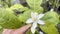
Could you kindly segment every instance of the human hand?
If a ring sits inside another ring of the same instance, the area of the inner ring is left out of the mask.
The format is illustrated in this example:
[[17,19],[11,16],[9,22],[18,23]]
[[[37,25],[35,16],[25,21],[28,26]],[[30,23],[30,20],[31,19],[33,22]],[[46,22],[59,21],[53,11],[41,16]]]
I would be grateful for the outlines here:
[[4,29],[3,33],[1,34],[26,34],[26,33],[28,30],[29,28],[30,30],[31,24],[27,24],[29,25],[26,25],[20,28],[15,30],[11,29]]

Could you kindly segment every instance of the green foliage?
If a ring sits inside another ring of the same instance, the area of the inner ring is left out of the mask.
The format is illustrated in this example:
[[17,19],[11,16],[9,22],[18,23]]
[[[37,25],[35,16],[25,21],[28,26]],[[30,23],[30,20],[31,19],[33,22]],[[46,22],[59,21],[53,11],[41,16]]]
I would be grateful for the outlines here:
[[18,19],[23,22],[26,22],[27,19],[30,18],[31,10],[29,10],[25,11],[22,15],[21,13]]
[[32,30],[28,30],[26,34],[32,34],[31,31]]
[[[3,4],[5,5],[1,6],[5,8],[0,8],[0,25],[4,28],[8,28],[15,29],[20,27],[26,24],[26,20],[30,18],[31,17],[31,13],[32,11],[35,12],[40,13],[38,14],[43,13],[44,10],[43,9],[41,6],[43,0],[26,0],[28,5],[30,6],[28,7],[24,7],[24,6],[20,4],[16,4],[11,6],[10,4],[11,0],[8,0],[8,2],[4,1],[3,0],[0,4],[2,5]],[[50,11],[45,13],[44,12],[45,16],[41,19],[45,22],[45,25],[39,25],[42,30],[47,34],[59,34],[57,28],[55,26],[58,24],[59,20],[59,16],[56,12],[52,11]],[[17,16],[15,14],[14,10],[19,10],[20,12],[24,12],[22,13]],[[32,34],[30,30],[26,33],[28,34]],[[37,34],[39,32],[34,33]],[[54,4],[55,4],[55,3],[54,2]],[[10,7],[10,8],[9,9],[9,7]],[[30,8],[29,9],[29,7],[30,7]]]
[[44,26],[40,26],[43,31],[47,34],[59,34],[59,33],[56,27],[52,24],[48,25],[50,24],[47,25],[46,23]]
[[41,26],[40,24],[40,28],[47,34],[59,34],[57,28],[55,27],[58,23],[59,21],[59,17],[57,13],[52,11],[50,11],[44,14],[46,15],[41,19],[44,20],[45,24],[46,25]]
[[[43,8],[40,6],[42,2],[42,0],[26,0],[28,4],[32,10],[32,11],[40,13],[43,13]],[[41,10],[41,11],[40,12],[40,10]]]
[[57,26],[57,28],[60,34],[60,21]]
[[15,28],[13,29],[18,28],[19,28],[21,23],[20,22],[17,17],[16,17],[12,11],[6,10],[2,8],[0,8],[0,25],[4,28]]
[[0,34],[2,34],[3,29],[0,24]]
[[0,7],[3,8],[8,8],[8,6],[5,2],[1,1],[3,2],[0,2]]
[[24,7],[24,6],[20,4],[16,4],[10,7],[10,9],[14,11],[14,10],[18,10],[20,12],[24,12],[29,9],[27,8],[29,7]]
[[20,10],[18,9],[25,8],[20,4],[16,4],[12,6],[11,5],[10,9],[15,10],[15,9]]
[[[32,34],[31,29],[29,29],[26,34]],[[39,34],[38,30],[37,32],[36,30],[35,34]]]
[[57,28],[60,34],[60,15],[59,17],[59,23],[57,24]]
[[57,25],[59,21],[59,17],[57,13],[53,11],[48,11],[50,12],[45,13],[45,15],[42,19],[47,22],[49,23],[49,22],[55,25],[56,26]]

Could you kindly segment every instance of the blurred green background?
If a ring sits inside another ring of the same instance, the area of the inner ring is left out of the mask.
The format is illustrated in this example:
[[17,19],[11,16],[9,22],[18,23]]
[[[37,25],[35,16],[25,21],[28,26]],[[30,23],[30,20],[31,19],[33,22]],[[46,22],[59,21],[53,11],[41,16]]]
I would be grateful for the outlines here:
[[[55,10],[59,15],[60,18],[60,0],[43,0],[43,3],[40,5],[43,7],[44,11],[44,13],[48,11],[52,8],[54,8],[54,12]],[[0,8],[9,8],[15,4],[22,4],[24,6],[29,7],[26,1],[27,0],[0,0]],[[57,25],[57,28],[60,34],[60,21]],[[2,33],[3,29],[0,25],[0,34]],[[18,13],[19,13],[19,12],[18,11]]]

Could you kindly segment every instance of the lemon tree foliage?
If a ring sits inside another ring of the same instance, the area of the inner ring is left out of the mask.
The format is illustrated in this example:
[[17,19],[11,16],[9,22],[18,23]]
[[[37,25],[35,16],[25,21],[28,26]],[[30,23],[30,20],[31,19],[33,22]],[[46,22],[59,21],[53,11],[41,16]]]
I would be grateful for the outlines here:
[[57,31],[56,25],[57,25],[59,21],[59,17],[57,13],[53,11],[50,11],[44,14],[46,15],[41,19],[45,21],[45,25],[39,27],[47,34],[59,34],[58,29]]
[[16,4],[10,7],[11,10],[18,10],[20,12],[24,12],[30,9],[27,8],[29,7],[24,7],[24,6],[20,4]]
[[56,27],[52,24],[48,25],[50,24],[47,25],[47,24],[43,26],[40,26],[43,31],[47,34],[59,34],[59,33]]
[[12,6],[11,5],[10,9],[15,10],[21,9],[24,8],[21,4],[16,4]]
[[17,18],[21,21],[26,22],[27,19],[30,18],[31,12],[31,10],[29,10],[25,11],[23,14],[19,14],[21,15]]
[[13,29],[18,28],[20,27],[20,22],[17,17],[16,17],[12,11],[6,10],[2,8],[0,8],[0,25],[4,28],[15,28]]
[[[4,28],[9,28],[14,29],[19,28],[24,25],[26,24],[26,20],[30,18],[31,18],[31,12],[36,12],[40,14],[41,13],[43,13],[43,7],[41,7],[42,1],[44,0],[26,0],[28,5],[30,6],[28,7],[24,7],[24,6],[20,4],[16,4],[8,8],[0,8],[0,25]],[[59,21],[59,17],[57,13],[53,11],[49,11],[45,13],[43,14],[45,14],[43,18],[41,18],[45,23],[45,25],[39,25],[42,30],[47,34],[59,34],[57,28],[55,27],[58,23]],[[20,12],[24,12],[22,13],[17,16],[15,14],[14,10],[19,10]],[[26,33],[28,34],[32,34],[30,30]],[[37,34],[37,33],[38,32],[34,33]],[[29,9],[29,7],[30,7],[30,8]],[[36,31],[37,31],[37,30],[36,29]]]
[[[59,17],[58,14],[55,12],[54,11],[49,11],[49,12],[45,13],[45,16],[41,19],[44,20],[46,24],[44,26],[41,26],[41,29],[46,33],[48,34],[52,34],[53,33],[53,34],[59,34],[57,28],[55,26],[58,24],[59,21]],[[32,11],[37,12],[39,13],[40,12],[41,13],[42,11],[38,11],[38,10],[42,10],[42,8],[40,8],[41,6],[40,6],[41,4],[40,3],[42,3],[42,0],[39,0],[39,1],[38,0],[26,0]],[[53,24],[53,25],[50,24]],[[51,27],[51,26],[53,26]],[[39,8],[40,8],[40,9]],[[49,29],[50,29],[50,30]],[[54,29],[54,30],[53,29]],[[48,30],[49,30],[49,31]],[[52,31],[53,30],[53,31]]]
[[45,13],[45,15],[42,19],[47,22],[49,23],[49,22],[56,26],[57,25],[59,21],[59,17],[57,13],[53,11],[48,11],[50,12]]
[[43,0],[26,0],[32,11],[40,13],[43,13],[43,8],[40,6]]

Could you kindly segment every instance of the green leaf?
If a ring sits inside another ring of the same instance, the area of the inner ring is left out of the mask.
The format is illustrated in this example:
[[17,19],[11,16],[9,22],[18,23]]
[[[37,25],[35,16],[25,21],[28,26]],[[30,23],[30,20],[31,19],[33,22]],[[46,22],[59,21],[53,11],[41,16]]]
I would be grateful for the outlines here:
[[2,29],[0,29],[0,34],[2,34]]
[[41,14],[43,11],[43,8],[40,7],[42,6],[40,6],[42,2],[42,0],[26,0],[31,9],[35,12],[38,12],[38,10],[42,10],[42,11],[40,11]]
[[41,29],[47,34],[59,34],[59,33],[56,27],[52,24],[49,25],[45,24],[44,26],[40,26]]
[[57,28],[60,34],[60,21],[57,26]]
[[43,21],[44,19],[44,21],[49,23],[49,22],[55,25],[57,25],[59,21],[59,17],[57,13],[53,11],[48,11],[50,12],[45,13],[45,15],[42,19]]
[[15,29],[20,27],[21,25],[20,21],[18,19],[14,14],[13,11],[4,9],[2,8],[0,8],[0,25],[4,28],[11,28]]
[[31,10],[29,10],[25,11],[22,15],[21,13],[18,18],[21,22],[26,22],[26,20],[30,18],[31,12]]
[[25,8],[20,4],[16,4],[12,6],[9,8],[13,10],[17,10],[23,8]]
[[3,29],[1,25],[0,26],[0,34],[2,34]]
[[1,1],[0,3],[0,7],[3,8],[8,8],[8,6],[5,2]]
[[[26,34],[32,34],[31,29],[29,29]],[[35,34],[39,34],[38,30],[37,32],[36,30]]]
[[28,10],[28,8],[23,6],[24,5],[18,4],[16,4],[10,7],[11,10],[17,10],[21,12]]
[[29,29],[26,34],[32,34],[31,29]]

